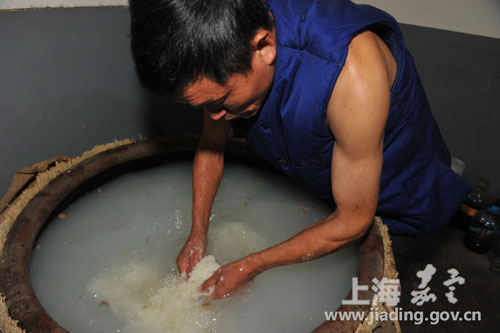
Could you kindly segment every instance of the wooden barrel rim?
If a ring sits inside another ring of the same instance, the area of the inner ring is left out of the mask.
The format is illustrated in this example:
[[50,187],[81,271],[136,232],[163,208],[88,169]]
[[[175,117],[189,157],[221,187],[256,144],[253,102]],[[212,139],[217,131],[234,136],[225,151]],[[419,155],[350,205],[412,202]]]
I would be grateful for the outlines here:
[[[81,185],[114,168],[141,161],[145,163],[150,159],[156,157],[163,161],[180,156],[193,155],[200,137],[178,137],[176,138],[162,138],[132,143],[107,150],[80,162],[58,176],[34,196],[17,218],[8,233],[0,263],[0,291],[5,297],[5,301],[11,318],[18,321],[19,327],[29,332],[43,331],[58,332],[68,332],[45,312],[34,293],[31,283],[29,270],[31,255],[35,240],[45,224],[59,207],[67,202]],[[358,277],[359,284],[370,285],[373,278],[381,279],[383,275],[384,249],[380,231],[374,223],[360,246]],[[226,160],[231,161],[238,161],[265,167],[267,164],[256,155],[249,145],[241,140],[231,139],[226,146]],[[318,332],[354,332],[362,320],[351,321],[326,321],[314,330]],[[360,311],[368,313],[371,305],[340,306],[336,311]],[[372,299],[374,294],[372,290],[358,292],[359,299]],[[352,290],[346,298],[352,298]]]

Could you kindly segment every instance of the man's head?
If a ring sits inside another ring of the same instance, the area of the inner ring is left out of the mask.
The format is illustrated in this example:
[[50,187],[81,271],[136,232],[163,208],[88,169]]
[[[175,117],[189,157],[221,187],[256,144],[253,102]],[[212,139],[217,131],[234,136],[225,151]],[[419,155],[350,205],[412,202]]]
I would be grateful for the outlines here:
[[202,106],[216,118],[225,117],[232,120],[234,115],[249,116],[252,110],[260,107],[271,84],[274,73],[275,43],[273,20],[263,0],[130,0],[132,51],[138,75],[143,85],[150,90],[162,95],[171,96],[197,106]]

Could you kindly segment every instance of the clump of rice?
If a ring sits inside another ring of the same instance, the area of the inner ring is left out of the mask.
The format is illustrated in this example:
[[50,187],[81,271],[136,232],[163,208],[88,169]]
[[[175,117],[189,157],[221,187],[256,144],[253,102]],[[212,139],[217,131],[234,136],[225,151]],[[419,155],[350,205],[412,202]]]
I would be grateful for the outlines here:
[[237,222],[219,224],[209,230],[209,244],[207,251],[210,255],[205,256],[192,271],[189,280],[179,276],[176,270],[170,272],[165,279],[161,271],[155,265],[144,262],[131,262],[126,266],[116,267],[105,272],[90,282],[87,288],[99,302],[109,309],[118,317],[124,317],[129,326],[120,331],[162,333],[166,332],[201,333],[216,331],[216,312],[218,307],[209,304],[205,294],[199,292],[198,287],[216,271],[220,266],[214,258],[218,258],[222,264],[239,259],[253,252],[260,251],[268,246],[266,238],[250,229],[245,224]]
[[130,325],[129,330],[136,332],[215,332],[216,328],[215,314],[205,299],[207,295],[198,291],[198,287],[221,266],[215,261],[215,256],[210,255],[203,258],[193,270],[189,280],[184,279],[173,272],[164,279],[160,279],[160,273],[152,266],[148,266],[143,263],[139,264],[132,263],[127,266],[113,269],[103,276],[91,282],[88,288],[101,302],[105,301],[114,313],[126,316]]

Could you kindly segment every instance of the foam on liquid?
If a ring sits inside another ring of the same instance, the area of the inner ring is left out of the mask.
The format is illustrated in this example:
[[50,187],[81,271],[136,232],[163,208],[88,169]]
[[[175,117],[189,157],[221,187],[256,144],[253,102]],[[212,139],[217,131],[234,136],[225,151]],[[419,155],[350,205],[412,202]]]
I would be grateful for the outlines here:
[[[195,267],[191,273],[188,280],[180,276],[174,271],[169,272],[165,278],[161,278],[161,273],[156,267],[145,262],[131,262],[126,266],[116,267],[93,279],[87,288],[101,303],[106,305],[118,316],[124,316],[130,330],[134,332],[173,332],[178,333],[187,332],[194,333],[217,332],[217,315],[218,307],[205,297],[210,293],[200,293],[197,288],[221,266],[216,261],[216,257],[212,254],[204,257]],[[209,252],[231,261],[238,259],[258,250],[264,249],[266,244],[266,238],[256,233],[241,223],[223,223],[210,230],[209,237],[211,246]]]
[[88,287],[91,292],[96,294],[98,298],[109,305],[112,311],[118,315],[128,314],[129,329],[135,332],[190,332],[195,333],[216,332],[216,325],[215,316],[208,303],[204,298],[205,294],[198,291],[198,287],[220,267],[213,256],[209,255],[203,258],[194,269],[189,280],[184,279],[177,274],[171,273],[164,279],[159,279],[159,272],[154,267],[142,264],[131,263],[123,269],[117,268],[110,271],[93,281]]

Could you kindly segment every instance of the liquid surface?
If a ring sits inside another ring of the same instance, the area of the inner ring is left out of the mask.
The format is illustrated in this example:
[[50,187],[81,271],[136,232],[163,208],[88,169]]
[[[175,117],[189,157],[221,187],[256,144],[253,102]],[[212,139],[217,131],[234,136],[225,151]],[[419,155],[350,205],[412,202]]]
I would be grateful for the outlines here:
[[[192,332],[197,327],[206,332],[299,332],[310,331],[325,321],[324,311],[334,311],[346,297],[351,287],[352,276],[356,276],[358,246],[354,245],[319,259],[299,264],[274,268],[260,274],[240,292],[226,299],[210,302],[199,298],[194,308],[171,307],[175,301],[165,288],[172,285],[177,275],[175,260],[190,231],[192,164],[188,162],[169,162],[162,166],[119,177],[82,197],[48,225],[37,241],[31,264],[32,285],[39,300],[49,314],[61,325],[72,332],[136,332],[145,329],[149,332]],[[280,174],[235,164],[227,164],[212,212],[207,253],[214,255],[216,261],[222,265],[256,251],[284,241],[306,227],[332,213],[330,208]],[[165,323],[165,308],[176,322]],[[186,328],[182,323],[193,323],[199,325]]]

